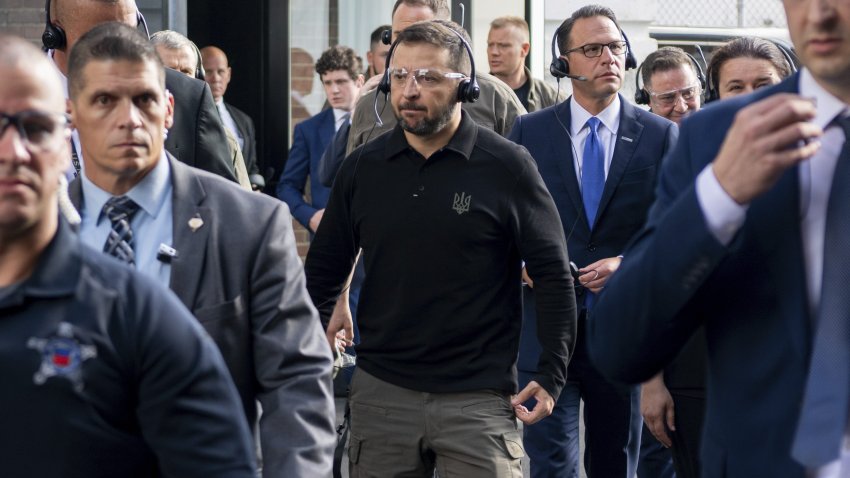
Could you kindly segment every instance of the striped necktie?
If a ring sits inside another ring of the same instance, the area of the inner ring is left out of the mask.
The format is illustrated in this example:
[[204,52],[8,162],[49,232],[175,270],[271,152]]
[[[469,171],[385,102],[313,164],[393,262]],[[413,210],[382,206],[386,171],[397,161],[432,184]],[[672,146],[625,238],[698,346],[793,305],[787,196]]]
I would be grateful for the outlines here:
[[111,197],[103,207],[103,213],[110,221],[112,226],[108,237],[104,246],[103,251],[131,265],[135,265],[135,257],[133,247],[133,233],[130,226],[130,222],[134,214],[138,211],[139,207],[133,200],[125,196]]

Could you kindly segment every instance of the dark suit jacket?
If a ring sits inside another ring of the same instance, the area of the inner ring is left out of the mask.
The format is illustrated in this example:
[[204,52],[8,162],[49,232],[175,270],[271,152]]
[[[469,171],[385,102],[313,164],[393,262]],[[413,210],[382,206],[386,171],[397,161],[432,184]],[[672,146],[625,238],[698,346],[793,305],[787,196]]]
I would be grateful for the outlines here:
[[321,184],[329,188],[332,187],[336,175],[346,156],[345,153],[350,131],[350,122],[345,122],[335,134],[322,155],[319,162],[318,175]]
[[261,188],[265,186],[265,181],[263,176],[260,172],[257,160],[256,135],[253,121],[247,114],[230,104],[225,102],[224,105],[235,122],[243,141],[242,153],[251,184]]
[[639,384],[664,366],[700,325],[704,323],[708,349],[707,407],[702,449],[703,477],[803,477],[804,472],[789,456],[805,384],[810,345],[810,327],[800,226],[798,170],[790,167],[773,188],[751,203],[744,224],[729,246],[722,246],[708,229],[696,195],[695,178],[714,159],[738,109],[774,93],[799,91],[797,75],[777,86],[710,106],[685,120],[678,145],[664,164],[656,199],[647,224],[626,254],[622,265],[598,299],[587,337],[592,358],[601,370],[612,378]]
[[[330,352],[316,312],[306,291],[302,264],[297,254],[290,216],[285,205],[267,196],[242,190],[237,185],[169,158],[173,184],[173,247],[178,252],[171,264],[170,287],[204,327],[219,347],[239,392],[250,425],[256,422],[256,399],[263,407],[260,431],[265,476],[324,476],[330,472],[334,439]],[[71,187],[72,202],[81,203],[81,181],[75,180]],[[198,217],[202,224],[194,232],[188,223]]]
[[[329,197],[330,189],[322,185],[318,177],[319,164],[322,154],[334,135],[335,131],[335,121],[333,110],[329,108],[317,114],[294,127],[293,141],[286,164],[277,187],[277,196],[289,205],[293,215],[304,227],[309,229],[309,221],[317,210],[325,208]],[[310,190],[311,202],[309,203],[304,199],[305,189],[308,175],[310,179]]]
[[205,82],[191,78],[170,68],[166,68],[166,88],[174,95],[174,125],[169,129],[164,148],[182,163],[213,173],[236,182],[225,132],[209,88]]
[[[663,156],[674,146],[677,136],[677,129],[674,123],[631,105],[621,96],[620,124],[611,164],[597,213],[596,225],[591,232],[585,213],[573,160],[573,147],[566,130],[571,122],[570,99],[551,107],[517,118],[508,138],[526,147],[537,163],[541,175],[557,206],[565,232],[570,259],[581,268],[598,260],[622,254],[628,241],[643,226],[647,212],[653,200],[656,180]],[[533,317],[523,319],[518,368],[527,371],[535,371],[540,350]],[[576,299],[578,304],[583,304],[585,288],[578,288]]]

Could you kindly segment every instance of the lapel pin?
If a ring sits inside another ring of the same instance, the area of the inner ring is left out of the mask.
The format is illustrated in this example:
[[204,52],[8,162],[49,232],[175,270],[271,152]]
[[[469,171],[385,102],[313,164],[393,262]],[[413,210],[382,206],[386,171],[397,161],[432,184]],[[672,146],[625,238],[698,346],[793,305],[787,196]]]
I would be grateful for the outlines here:
[[633,139],[625,136],[621,136],[621,139],[628,142],[633,142]]
[[196,232],[198,229],[202,227],[204,223],[202,219],[200,217],[196,216],[195,216],[188,221],[188,225],[192,231],[192,232]]

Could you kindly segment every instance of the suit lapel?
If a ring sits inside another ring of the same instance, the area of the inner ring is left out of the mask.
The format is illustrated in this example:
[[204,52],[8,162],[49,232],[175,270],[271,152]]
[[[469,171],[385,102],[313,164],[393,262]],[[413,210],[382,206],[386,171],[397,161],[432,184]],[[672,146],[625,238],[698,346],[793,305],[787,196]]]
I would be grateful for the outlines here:
[[226,109],[230,115],[238,130],[240,135],[243,139],[248,137],[247,125],[242,119],[241,115],[235,112],[233,108],[229,104],[225,102],[224,105]]
[[635,151],[644,127],[637,120],[637,109],[629,104],[621,97],[621,104],[620,121],[611,164],[606,180],[599,206],[597,212],[597,220],[604,212],[607,205],[610,201]]
[[320,124],[319,133],[319,139],[322,151],[319,151],[320,156],[323,151],[325,145],[329,144],[335,132],[335,116],[333,110],[330,108],[324,112],[324,116]]
[[[753,221],[757,243],[765,249],[764,256],[768,258],[768,273],[776,282],[776,290],[783,291],[781,300],[785,303],[779,310],[791,337],[793,346],[792,352],[802,361],[808,360],[811,338],[811,320],[808,303],[808,293],[803,245],[802,241],[800,184],[799,167],[794,167],[787,170],[771,190],[753,202],[748,213],[748,219]],[[786,92],[793,93],[799,92],[799,72],[776,87],[770,94]]]
[[192,174],[189,168],[179,163],[169,155],[169,161],[171,166],[173,193],[173,246],[179,253],[172,261],[171,266],[170,288],[191,311],[195,301],[203,273],[210,230],[213,226],[213,218],[210,210],[202,205],[206,195],[200,180]]
[[[571,134],[554,134],[555,141],[549,142],[552,149],[550,157],[555,158],[558,169],[570,199],[575,207],[576,213],[581,219],[582,223],[589,228],[584,210],[580,187],[578,183],[578,176],[575,167],[575,159],[573,154],[574,146],[571,139]],[[566,101],[563,101],[552,110],[552,114],[556,115],[556,119],[568,132],[570,127],[571,121],[570,104],[571,98]]]

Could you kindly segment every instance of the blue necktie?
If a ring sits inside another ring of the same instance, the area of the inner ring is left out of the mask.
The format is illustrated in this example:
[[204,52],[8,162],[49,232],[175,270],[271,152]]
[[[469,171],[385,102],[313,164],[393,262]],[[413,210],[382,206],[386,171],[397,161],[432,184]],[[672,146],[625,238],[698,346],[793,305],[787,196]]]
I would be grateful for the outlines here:
[[824,244],[823,279],[814,342],[803,404],[792,448],[792,456],[800,463],[810,469],[815,469],[839,458],[848,420],[848,408],[850,404],[850,295],[847,290],[847,285],[850,281],[850,211],[847,206],[850,202],[850,141],[850,118],[836,118],[837,123],[844,129],[845,142],[838,159],[827,208],[826,225]]
[[597,129],[600,123],[599,118],[591,117],[587,122],[590,131],[584,145],[581,181],[582,185],[582,199],[589,226],[593,228],[595,219],[605,182],[604,167],[604,152],[598,134]]
[[103,251],[131,265],[135,264],[135,257],[133,247],[133,232],[130,226],[130,222],[133,216],[139,207],[133,200],[125,196],[111,197],[105,204],[103,208],[103,212],[110,221],[112,226],[103,249]]
[[[581,179],[583,204],[590,229],[592,230],[605,183],[604,164],[604,152],[597,131],[600,121],[597,117],[590,117],[586,124],[590,130],[583,149],[583,159]],[[585,294],[585,300],[584,304],[586,309],[591,309],[594,302],[595,294],[587,290]]]

